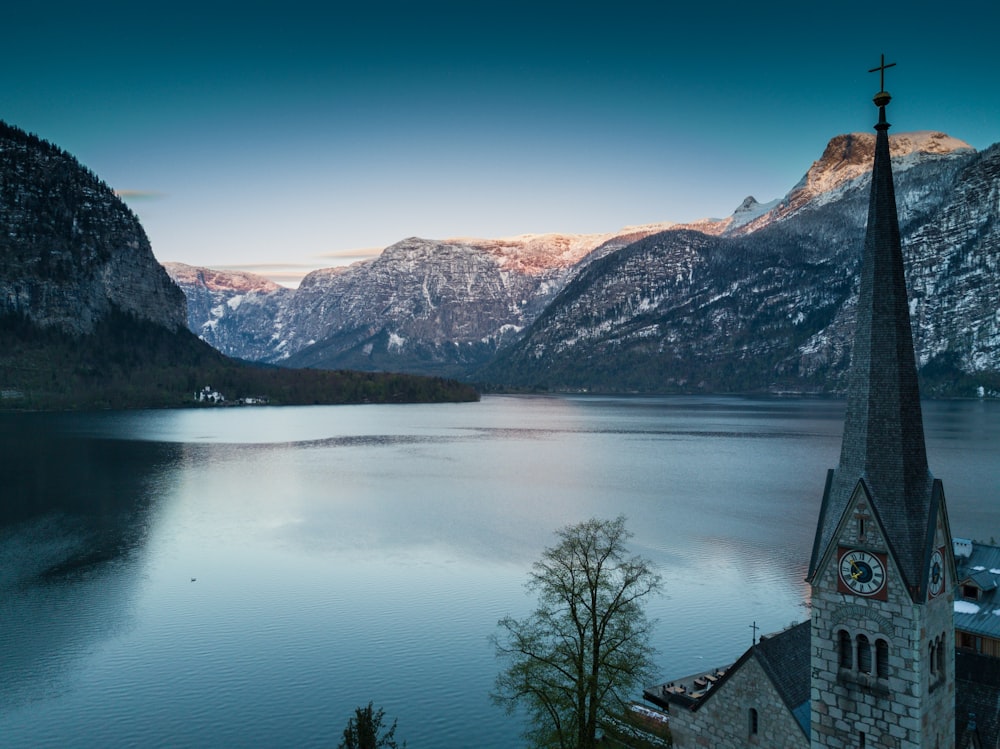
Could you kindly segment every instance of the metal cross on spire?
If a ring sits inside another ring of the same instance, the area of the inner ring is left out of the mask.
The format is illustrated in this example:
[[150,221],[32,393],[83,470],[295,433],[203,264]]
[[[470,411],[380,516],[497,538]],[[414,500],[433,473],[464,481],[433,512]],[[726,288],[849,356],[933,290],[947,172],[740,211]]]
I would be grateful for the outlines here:
[[883,52],[880,61],[880,66],[870,69],[869,72],[873,72],[880,71],[880,91],[885,91],[884,78],[885,69],[896,65],[896,63],[891,63],[887,64],[883,61],[885,56]]

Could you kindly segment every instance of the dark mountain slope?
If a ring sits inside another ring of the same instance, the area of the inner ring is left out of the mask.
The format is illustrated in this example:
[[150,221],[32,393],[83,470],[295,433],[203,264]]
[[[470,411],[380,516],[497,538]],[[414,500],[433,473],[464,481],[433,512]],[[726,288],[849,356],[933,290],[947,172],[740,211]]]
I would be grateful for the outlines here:
[[642,241],[592,264],[575,279],[532,327],[524,339],[499,356],[495,365],[484,372],[483,381],[514,387],[573,388],[609,391],[752,391],[769,385],[759,373],[773,370],[786,359],[788,350],[804,342],[812,333],[828,324],[850,291],[850,277],[822,259],[812,259],[803,247],[791,253],[789,243],[712,237],[694,232],[668,232]]
[[114,307],[172,330],[185,326],[184,296],[153,257],[149,242],[136,217],[105,183],[59,148],[0,121],[0,312],[22,315],[44,327],[56,327],[72,333],[88,333]]
[[300,405],[378,402],[449,402],[478,400],[475,389],[454,381],[401,374],[322,370],[294,370],[239,362],[224,356],[186,331],[175,332],[113,308],[88,334],[76,335],[53,327],[43,328],[14,314],[0,317],[0,409],[84,409],[173,407],[193,405],[195,392],[209,385],[232,402],[245,398],[266,398],[271,405]]
[[[854,322],[855,285],[867,207],[867,177],[853,182],[836,200],[824,201],[744,236],[712,237],[692,232],[663,232],[595,262],[579,274],[518,341],[481,372],[482,381],[494,387],[636,391],[840,391],[849,358],[849,341]],[[1000,247],[996,224],[999,147],[981,153],[928,161],[909,168],[897,177],[897,193],[913,310],[917,355],[929,393],[974,395],[978,387],[995,388],[1000,379],[1000,333],[996,311],[1000,282],[996,269]]]

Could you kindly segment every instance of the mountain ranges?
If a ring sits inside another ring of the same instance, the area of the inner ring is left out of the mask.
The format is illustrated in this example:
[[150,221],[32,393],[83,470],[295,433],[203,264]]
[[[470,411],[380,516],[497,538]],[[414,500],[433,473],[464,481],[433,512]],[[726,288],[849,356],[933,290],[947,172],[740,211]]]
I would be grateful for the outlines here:
[[[833,138],[822,155],[784,198],[764,205],[750,197],[727,219],[633,227],[602,235],[529,235],[506,239],[404,239],[368,262],[312,272],[294,291],[255,276],[166,263],[166,269],[188,298],[188,328],[229,356],[295,367],[398,371],[458,377],[488,388],[622,392],[841,392],[849,359],[875,135],[857,132]],[[916,132],[890,136],[918,364],[927,394],[970,396],[1000,390],[1000,276],[996,273],[1000,246],[1000,144],[980,152],[940,132]]]
[[237,361],[224,356],[186,329],[186,297],[156,260],[141,224],[111,188],[61,148],[0,121],[0,409],[111,408],[194,405],[197,392],[218,392],[229,398],[280,404],[468,400],[479,398],[474,388],[453,381],[399,374],[291,370]]

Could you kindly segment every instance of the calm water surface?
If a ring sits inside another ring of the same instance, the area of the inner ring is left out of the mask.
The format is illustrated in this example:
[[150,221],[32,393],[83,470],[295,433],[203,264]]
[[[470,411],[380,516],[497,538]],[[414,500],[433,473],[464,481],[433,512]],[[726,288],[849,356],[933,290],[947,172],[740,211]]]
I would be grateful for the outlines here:
[[[492,705],[488,697],[497,668],[487,638],[500,616],[526,614],[534,604],[522,588],[528,570],[558,527],[594,516],[627,515],[634,550],[652,559],[664,577],[666,595],[649,602],[664,678],[732,661],[750,644],[753,623],[771,632],[808,616],[804,575],[827,469],[837,463],[844,405],[839,401],[718,398],[566,398],[486,397],[480,404],[0,415],[0,746],[334,747],[354,707],[373,701],[400,722],[397,734],[413,748],[518,747],[521,724]],[[931,470],[944,481],[954,534],[1000,539],[1000,404],[970,401],[925,403]]]

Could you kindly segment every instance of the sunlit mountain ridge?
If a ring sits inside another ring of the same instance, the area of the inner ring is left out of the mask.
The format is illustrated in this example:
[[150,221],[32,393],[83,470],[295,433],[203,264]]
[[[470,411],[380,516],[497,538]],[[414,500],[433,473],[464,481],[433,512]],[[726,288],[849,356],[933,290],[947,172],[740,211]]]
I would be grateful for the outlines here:
[[[170,272],[189,298],[189,328],[231,355],[294,366],[398,370],[455,376],[482,381],[494,387],[619,390],[837,390],[847,360],[855,264],[860,254],[874,135],[855,133],[837,136],[784,197],[761,204],[750,196],[728,218],[630,227],[600,235],[546,234],[504,238],[405,239],[371,260],[307,275],[295,291],[209,271]],[[996,267],[998,244],[990,207],[997,188],[994,147],[979,155],[966,143],[938,131],[892,135],[891,144],[904,241],[924,254],[909,256],[919,364],[954,374],[954,381],[1000,372],[996,326],[988,300],[995,281],[977,276],[971,266]]]

